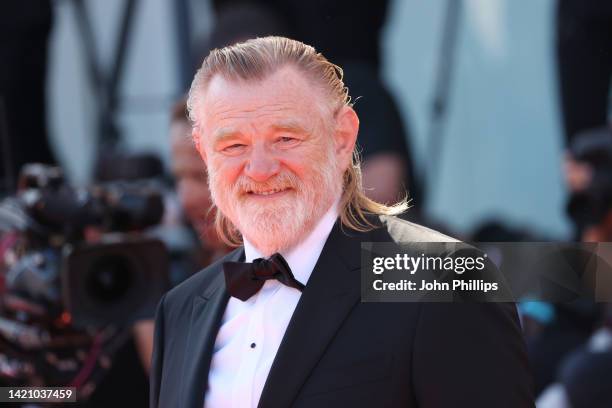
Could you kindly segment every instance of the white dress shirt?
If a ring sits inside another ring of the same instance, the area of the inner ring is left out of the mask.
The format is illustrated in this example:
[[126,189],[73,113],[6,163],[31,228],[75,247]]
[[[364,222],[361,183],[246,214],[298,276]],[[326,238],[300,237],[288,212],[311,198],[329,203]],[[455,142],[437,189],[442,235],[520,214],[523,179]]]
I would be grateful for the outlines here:
[[[256,407],[259,402],[263,388],[272,364],[293,313],[302,293],[273,279],[267,280],[260,291],[244,302],[236,298],[231,297],[226,308],[214,346],[204,406],[208,408],[235,408]],[[306,239],[290,250],[282,253],[297,280],[306,285],[332,228],[338,216],[337,201],[321,219]],[[249,262],[262,257],[255,247],[245,239],[245,261]]]

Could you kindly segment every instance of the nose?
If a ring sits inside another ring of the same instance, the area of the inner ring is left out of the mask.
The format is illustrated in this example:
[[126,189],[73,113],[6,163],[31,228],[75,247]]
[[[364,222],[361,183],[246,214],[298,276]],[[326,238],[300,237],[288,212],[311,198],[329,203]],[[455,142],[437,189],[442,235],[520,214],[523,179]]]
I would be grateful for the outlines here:
[[266,150],[265,146],[254,146],[251,153],[245,168],[245,175],[257,182],[264,182],[278,173],[280,168],[280,165],[278,161],[271,153]]

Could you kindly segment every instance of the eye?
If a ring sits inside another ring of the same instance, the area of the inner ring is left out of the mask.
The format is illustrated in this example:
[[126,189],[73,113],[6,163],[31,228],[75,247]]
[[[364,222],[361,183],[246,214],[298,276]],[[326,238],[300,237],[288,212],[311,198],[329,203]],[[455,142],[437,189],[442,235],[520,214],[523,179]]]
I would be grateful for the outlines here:
[[289,136],[282,136],[277,139],[277,144],[278,144],[284,147],[289,147],[299,143],[300,140],[297,138]]
[[237,143],[230,145],[223,148],[222,150],[224,153],[228,153],[230,154],[234,153],[238,153],[243,150],[246,145],[238,143]]

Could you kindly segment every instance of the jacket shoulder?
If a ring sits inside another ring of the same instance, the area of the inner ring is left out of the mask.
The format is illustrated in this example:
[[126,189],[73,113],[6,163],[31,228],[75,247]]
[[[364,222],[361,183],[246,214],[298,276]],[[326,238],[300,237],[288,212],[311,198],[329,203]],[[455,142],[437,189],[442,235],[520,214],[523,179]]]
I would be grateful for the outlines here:
[[378,218],[382,228],[390,235],[393,241],[397,243],[410,242],[460,242],[459,240],[424,226],[393,216],[380,215]]

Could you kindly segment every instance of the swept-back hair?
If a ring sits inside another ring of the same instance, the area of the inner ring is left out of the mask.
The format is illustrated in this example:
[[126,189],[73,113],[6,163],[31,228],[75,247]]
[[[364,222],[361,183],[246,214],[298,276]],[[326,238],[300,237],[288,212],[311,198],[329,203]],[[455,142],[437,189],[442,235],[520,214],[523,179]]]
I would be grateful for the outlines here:
[[[301,72],[316,86],[320,87],[329,97],[329,101],[334,112],[345,106],[352,106],[348,88],[344,85],[342,69],[329,61],[312,47],[301,42],[283,37],[270,36],[250,40],[219,49],[215,49],[205,58],[192,83],[187,102],[190,117],[195,127],[199,127],[199,113],[203,95],[207,86],[214,76],[221,75],[224,79],[251,81],[264,79],[284,66],[293,66]],[[366,197],[362,184],[361,161],[356,147],[351,164],[343,174],[343,191],[339,208],[340,220],[345,227],[359,231],[366,231],[375,227],[367,218],[367,214],[388,215],[396,215],[408,210],[407,196],[392,206],[376,202]],[[216,211],[216,227],[221,238],[227,243],[233,245],[240,245],[243,239],[235,227],[220,211]]]

